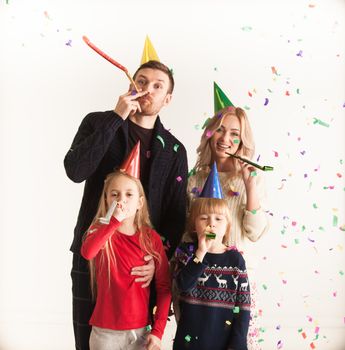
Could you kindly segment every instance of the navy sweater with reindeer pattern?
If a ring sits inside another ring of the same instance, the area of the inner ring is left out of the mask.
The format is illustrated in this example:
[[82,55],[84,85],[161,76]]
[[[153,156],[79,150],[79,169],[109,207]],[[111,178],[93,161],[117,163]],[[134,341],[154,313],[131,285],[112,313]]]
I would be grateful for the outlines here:
[[193,261],[198,244],[190,243],[182,243],[176,250],[174,258],[175,265],[174,278],[177,286],[179,297],[180,317],[174,343],[173,350],[181,350],[185,349],[192,350],[225,350],[229,349],[240,350],[247,350],[247,338],[250,316],[250,288],[244,258],[235,248],[229,248],[226,252],[218,254],[207,253],[201,263]]

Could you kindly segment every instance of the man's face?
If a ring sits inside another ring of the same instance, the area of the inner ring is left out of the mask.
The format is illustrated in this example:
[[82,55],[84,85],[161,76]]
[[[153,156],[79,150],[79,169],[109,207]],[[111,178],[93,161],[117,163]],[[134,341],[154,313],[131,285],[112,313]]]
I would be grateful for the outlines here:
[[164,106],[168,105],[171,99],[172,95],[168,92],[170,87],[170,83],[169,78],[165,73],[159,70],[148,68],[143,69],[139,70],[135,78],[135,82],[138,87],[142,91],[148,91],[148,94],[138,99],[141,107],[141,112],[137,111],[136,115],[151,116],[156,116]]

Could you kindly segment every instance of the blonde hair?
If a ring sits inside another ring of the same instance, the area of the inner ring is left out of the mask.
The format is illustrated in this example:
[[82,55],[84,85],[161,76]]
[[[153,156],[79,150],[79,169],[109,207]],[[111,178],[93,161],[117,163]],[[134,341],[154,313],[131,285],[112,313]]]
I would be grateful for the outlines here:
[[[159,265],[161,261],[161,257],[159,253],[155,251],[152,243],[150,231],[152,227],[149,216],[148,206],[143,187],[139,179],[135,178],[120,170],[116,170],[108,175],[104,181],[104,185],[96,214],[90,226],[90,227],[101,225],[98,218],[106,216],[108,208],[106,200],[106,195],[112,181],[117,178],[122,176],[128,178],[136,183],[139,195],[143,199],[142,203],[142,207],[137,210],[134,220],[134,224],[137,228],[139,232],[139,242],[142,249],[145,253],[152,256]],[[116,259],[111,240],[116,234],[116,233],[109,238],[105,244],[104,248],[101,252],[101,257],[100,264],[107,262],[108,268],[108,273],[109,285],[110,283],[110,264],[112,263],[116,266]],[[96,271],[94,259],[89,261],[91,288],[93,298],[95,298],[97,293],[96,276]],[[88,229],[84,237],[85,238],[89,231]]]
[[200,198],[195,198],[192,202],[187,222],[186,228],[186,232],[183,236],[182,240],[186,242],[197,242],[198,238],[195,229],[195,223],[196,219],[199,215],[208,214],[219,214],[224,215],[227,221],[227,225],[225,234],[223,238],[223,243],[228,246],[230,241],[231,218],[230,211],[226,199],[211,198],[207,198],[199,197]]
[[217,112],[207,123],[205,130],[202,135],[197,151],[198,157],[194,169],[197,171],[204,170],[206,166],[210,166],[213,160],[212,157],[210,145],[210,140],[216,130],[220,128],[225,117],[232,115],[238,117],[240,124],[240,137],[241,141],[238,149],[235,154],[250,159],[254,156],[255,148],[254,139],[248,118],[244,110],[239,107],[226,107]]

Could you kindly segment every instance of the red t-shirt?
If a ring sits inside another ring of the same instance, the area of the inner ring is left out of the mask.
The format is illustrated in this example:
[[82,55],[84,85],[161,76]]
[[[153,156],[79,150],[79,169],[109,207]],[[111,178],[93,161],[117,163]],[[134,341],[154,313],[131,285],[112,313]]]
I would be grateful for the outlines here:
[[[81,255],[88,260],[94,259],[96,269],[97,291],[97,298],[95,307],[89,323],[98,327],[117,330],[127,330],[141,328],[150,324],[149,311],[149,303],[150,287],[142,288],[142,283],[133,281],[139,276],[131,276],[131,268],[138,266],[145,265],[144,256],[148,254],[142,250],[139,241],[139,231],[130,237],[116,230],[122,224],[113,217],[108,225],[96,224],[90,228],[81,248]],[[160,236],[151,228],[150,232],[154,250],[160,254],[161,258],[160,265],[155,260],[155,284],[157,295],[157,308],[151,333],[160,338],[162,337],[167,320],[171,297],[171,289],[168,262]],[[110,282],[108,276],[108,260],[104,248],[106,241],[110,238],[116,260],[115,264],[110,260]]]

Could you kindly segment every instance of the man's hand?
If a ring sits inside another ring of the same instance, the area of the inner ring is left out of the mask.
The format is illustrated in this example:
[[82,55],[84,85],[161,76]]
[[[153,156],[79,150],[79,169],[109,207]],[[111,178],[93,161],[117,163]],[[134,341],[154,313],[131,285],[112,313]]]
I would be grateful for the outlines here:
[[136,267],[132,268],[131,272],[131,276],[132,275],[142,276],[140,277],[135,279],[135,282],[143,282],[142,288],[145,288],[149,286],[153,278],[155,271],[155,266],[154,261],[152,256],[148,255],[144,257],[144,260],[148,262],[146,265]]
[[137,92],[135,91],[130,91],[125,94],[120,96],[114,111],[117,114],[123,119],[125,120],[130,114],[133,114],[137,112],[137,111],[141,112],[141,109],[139,101],[137,99],[149,93],[148,91]]
[[160,350],[161,348],[161,340],[157,337],[151,334],[150,333],[147,337],[147,341],[146,350]]

